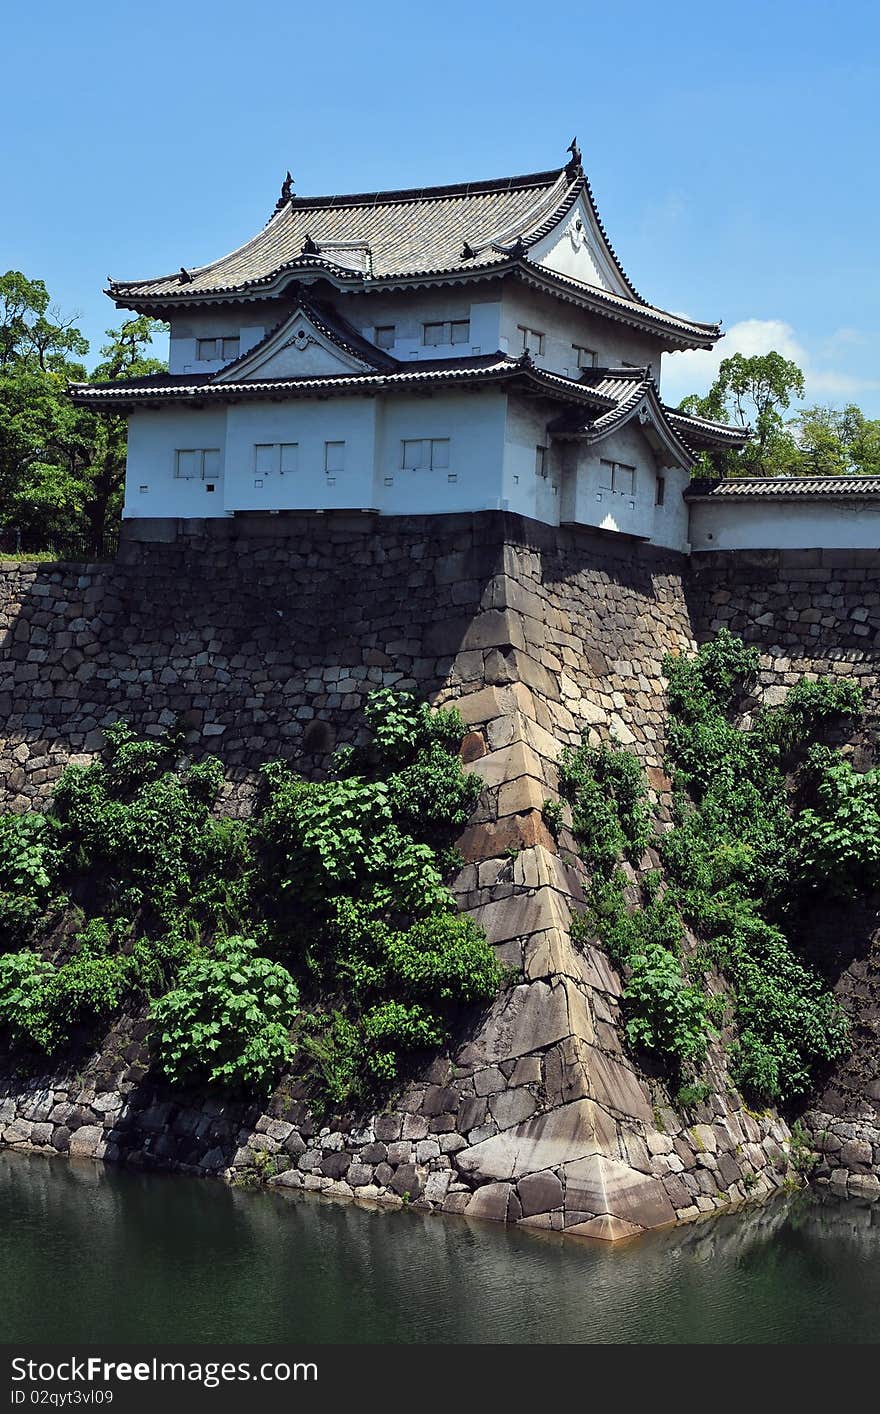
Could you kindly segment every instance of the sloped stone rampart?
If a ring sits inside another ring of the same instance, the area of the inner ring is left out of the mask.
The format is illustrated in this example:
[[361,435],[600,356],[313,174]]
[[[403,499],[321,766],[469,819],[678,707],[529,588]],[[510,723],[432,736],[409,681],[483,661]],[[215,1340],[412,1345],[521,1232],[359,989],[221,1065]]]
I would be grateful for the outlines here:
[[[43,800],[64,764],[99,750],[105,724],[122,714],[150,734],[181,721],[194,748],[219,754],[233,783],[227,809],[246,809],[254,772],[266,758],[286,754],[306,773],[320,772],[334,744],[355,738],[366,692],[384,682],[458,706],[467,726],[462,758],[485,786],[459,846],[465,862],[454,886],[459,904],[477,918],[516,978],[443,1056],[393,1098],[386,1113],[314,1124],[295,1090],[282,1086],[265,1112],[161,1090],[146,1070],[142,1024],[118,1028],[81,1076],[6,1077],[0,1109],[0,1142],[224,1175],[260,1175],[285,1186],[392,1204],[405,1202],[611,1240],[764,1196],[786,1181],[788,1130],[775,1115],[750,1115],[730,1089],[719,1052],[712,1056],[713,1095],[696,1113],[676,1114],[660,1082],[638,1071],[621,1041],[619,980],[599,947],[573,947],[568,918],[583,898],[583,880],[566,830],[555,841],[542,818],[542,802],[557,793],[557,753],[587,730],[598,740],[611,733],[641,756],[660,811],[665,810],[663,655],[687,650],[719,622],[764,633],[753,606],[775,595],[766,565],[734,567],[742,586],[723,571],[613,537],[544,527],[501,513],[371,522],[366,518],[292,518],[284,527],[236,523],[171,544],[128,543],[122,563],[95,567],[8,566],[0,571],[7,656],[0,683],[0,706],[9,724],[0,770],[13,809]],[[869,592],[863,577],[824,611],[807,651]],[[769,694],[786,686],[798,657],[786,641],[784,662],[770,652],[762,686]]]

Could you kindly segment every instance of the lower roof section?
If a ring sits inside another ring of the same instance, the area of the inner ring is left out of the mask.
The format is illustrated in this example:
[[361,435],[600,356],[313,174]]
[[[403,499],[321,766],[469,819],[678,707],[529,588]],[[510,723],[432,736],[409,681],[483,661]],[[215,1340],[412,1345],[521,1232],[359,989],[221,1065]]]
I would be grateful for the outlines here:
[[554,399],[580,404],[601,414],[614,408],[617,400],[580,382],[536,367],[528,355],[516,358],[500,353],[406,364],[396,369],[300,378],[230,380],[219,381],[217,375],[161,374],[97,384],[73,383],[69,389],[72,400],[82,406],[120,410],[142,405],[175,402],[210,402],[248,399],[353,396],[457,385],[518,384]]
[[802,500],[811,499],[825,500],[862,498],[873,499],[880,496],[880,477],[864,476],[826,477],[819,476],[797,477],[752,477],[716,479],[694,479],[685,494],[687,499],[694,501]]

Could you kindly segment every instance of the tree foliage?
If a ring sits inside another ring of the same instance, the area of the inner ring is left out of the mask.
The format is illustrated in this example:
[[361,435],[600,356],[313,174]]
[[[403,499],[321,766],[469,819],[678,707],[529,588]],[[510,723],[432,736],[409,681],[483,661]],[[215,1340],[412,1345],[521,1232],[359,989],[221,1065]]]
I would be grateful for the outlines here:
[[699,459],[696,475],[762,476],[817,475],[880,475],[880,420],[871,420],[853,403],[841,409],[818,405],[800,408],[790,417],[784,416],[794,401],[804,398],[805,382],[801,368],[774,350],[766,354],[748,356],[737,353],[722,361],[718,374],[706,395],[690,394],[680,404],[681,411],[752,430],[751,440],[742,450],[703,456]]
[[[52,305],[45,284],[12,269],[0,277],[0,525],[13,529],[28,548],[81,544],[83,553],[100,553],[108,531],[121,512],[125,465],[125,419],[75,407],[66,393],[70,381],[89,381],[83,360],[90,348],[80,331]],[[91,381],[111,380],[160,371],[165,365],[146,354],[153,332],[164,326],[140,315],[107,332],[108,344],[101,349],[102,361],[92,372]]]
[[[599,937],[624,975],[624,1011],[629,1044],[664,1057],[675,1079],[693,1081],[703,1060],[723,994],[708,991],[708,968],[719,968],[730,989],[739,1034],[730,1054],[731,1075],[750,1098],[762,1103],[790,1101],[809,1090],[819,1068],[840,1055],[847,1045],[848,1025],[822,979],[799,953],[816,895],[848,899],[880,888],[880,771],[858,774],[840,753],[816,741],[829,727],[859,717],[863,701],[857,684],[844,679],[802,680],[791,688],[783,705],[753,712],[748,730],[739,721],[758,666],[758,653],[724,629],[692,657],[668,657],[664,662],[670,711],[668,747],[674,790],[674,826],[656,840],[665,873],[628,880],[615,861],[644,837],[626,822],[645,795],[636,761],[618,750],[583,748],[562,760],[561,791],[572,803],[572,827],[592,874],[586,911],[574,921],[575,936]],[[685,924],[703,941],[688,953],[683,947]],[[615,787],[622,778],[629,783],[625,797]]]
[[[339,750],[330,779],[306,782],[280,761],[264,767],[262,799],[248,820],[218,819],[214,811],[224,776],[216,759],[189,762],[177,734],[143,740],[121,721],[108,728],[106,752],[89,766],[70,766],[57,785],[51,813],[0,817],[0,949],[0,1023],[13,1047],[52,1053],[67,1046],[128,1004],[151,1000],[156,1060],[170,1080],[264,1089],[299,1047],[305,1078],[317,1103],[351,1103],[395,1077],[406,1054],[444,1041],[460,1008],[489,1000],[503,977],[493,951],[471,919],[457,916],[446,880],[451,865],[450,842],[471,812],[481,781],[463,771],[457,754],[464,728],[457,711],[432,711],[406,694],[380,688],[367,701],[370,739],[363,748]],[[74,940],[59,950],[52,931],[57,918],[80,920]]]

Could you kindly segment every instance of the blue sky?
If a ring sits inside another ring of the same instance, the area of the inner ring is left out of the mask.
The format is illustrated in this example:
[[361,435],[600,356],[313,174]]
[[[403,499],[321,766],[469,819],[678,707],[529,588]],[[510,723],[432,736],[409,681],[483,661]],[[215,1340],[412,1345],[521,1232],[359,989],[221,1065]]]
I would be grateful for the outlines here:
[[135,5],[49,0],[39,6],[11,6],[4,17],[0,207],[0,264],[43,278],[64,313],[77,313],[96,362],[104,329],[120,317],[101,292],[106,276],[138,278],[213,259],[251,236],[269,216],[287,166],[301,195],[406,186],[512,174],[562,165],[570,138],[577,133],[605,225],[632,280],[652,303],[705,320],[722,318],[728,334],[714,354],[687,354],[665,361],[663,391],[670,399],[707,386],[721,356],[776,347],[806,367],[809,399],[839,405],[851,400],[880,417],[880,282],[878,276],[877,92],[880,75],[880,20],[876,4],[738,0],[736,5],[635,0],[547,7],[517,1],[421,5],[390,0],[304,5],[273,0]]

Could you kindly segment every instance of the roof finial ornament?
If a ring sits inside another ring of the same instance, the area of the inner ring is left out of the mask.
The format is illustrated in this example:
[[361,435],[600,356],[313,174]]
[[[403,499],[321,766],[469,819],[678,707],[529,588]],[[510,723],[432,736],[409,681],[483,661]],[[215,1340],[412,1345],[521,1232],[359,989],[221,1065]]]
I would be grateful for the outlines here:
[[178,284],[187,284],[192,282],[192,277],[186,269],[185,267],[181,266],[178,276]]
[[528,247],[521,234],[520,234],[509,249],[507,253],[513,258],[518,259],[524,259],[528,252]]
[[463,260],[470,260],[476,258],[477,252],[468,241],[464,241],[460,258]]
[[570,177],[583,176],[582,159],[582,154],[577,142],[577,137],[574,136],[567,150],[571,155],[570,160],[566,166],[566,171]]
[[276,203],[275,210],[277,212],[281,210],[285,205],[293,199],[293,192],[292,190],[294,182],[291,173],[288,168],[284,182],[281,187],[280,195]]
[[313,256],[320,254],[320,247],[307,232],[301,251],[301,255],[309,255]]

